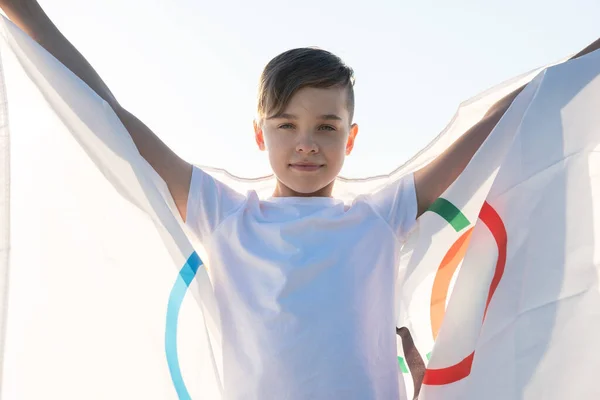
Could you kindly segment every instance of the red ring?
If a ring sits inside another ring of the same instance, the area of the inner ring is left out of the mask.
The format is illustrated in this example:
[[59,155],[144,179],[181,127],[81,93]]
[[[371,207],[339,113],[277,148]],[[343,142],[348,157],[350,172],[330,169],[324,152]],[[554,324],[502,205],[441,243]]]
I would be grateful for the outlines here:
[[[503,275],[505,269],[507,253],[507,234],[505,226],[501,218],[491,205],[485,201],[482,207],[479,218],[487,227],[492,234],[496,242],[498,249],[498,258],[496,263],[494,275],[491,281],[482,321],[482,326],[485,319],[490,302],[494,294]],[[470,374],[475,353],[474,350],[471,354],[458,363],[448,367],[439,369],[426,369],[422,384],[431,385],[443,385],[453,383],[465,378]]]

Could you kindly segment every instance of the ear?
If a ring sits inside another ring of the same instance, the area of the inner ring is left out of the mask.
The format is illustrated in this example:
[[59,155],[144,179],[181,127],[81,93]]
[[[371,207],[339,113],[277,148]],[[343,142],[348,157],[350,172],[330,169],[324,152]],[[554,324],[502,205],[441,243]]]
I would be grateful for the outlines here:
[[348,137],[348,140],[346,146],[346,156],[350,155],[353,149],[356,137],[358,133],[358,125],[356,124],[352,124]]
[[263,131],[261,126],[257,120],[253,120],[253,123],[255,135],[255,140],[258,146],[259,150],[264,151],[266,148],[264,138]]

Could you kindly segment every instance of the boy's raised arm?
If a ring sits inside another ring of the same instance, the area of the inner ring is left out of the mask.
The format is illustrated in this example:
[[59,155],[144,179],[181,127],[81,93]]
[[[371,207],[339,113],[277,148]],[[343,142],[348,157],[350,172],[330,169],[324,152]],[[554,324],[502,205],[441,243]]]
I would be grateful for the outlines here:
[[120,105],[107,86],[93,68],[71,43],[66,39],[48,17],[36,0],[0,0],[0,6],[11,20],[80,78],[111,106],[131,136],[139,152],[161,177],[166,183],[178,209],[183,219],[186,219],[186,209],[192,170],[192,166],[180,158],[157,137],[146,125]]
[[[473,156],[489,135],[517,96],[525,87],[521,87],[497,102],[487,113],[481,121],[476,124],[434,161],[422,169],[415,172],[415,182],[417,194],[418,210],[418,216],[424,213],[430,206],[452,183],[463,171]],[[574,59],[600,49],[600,38],[571,58]]]

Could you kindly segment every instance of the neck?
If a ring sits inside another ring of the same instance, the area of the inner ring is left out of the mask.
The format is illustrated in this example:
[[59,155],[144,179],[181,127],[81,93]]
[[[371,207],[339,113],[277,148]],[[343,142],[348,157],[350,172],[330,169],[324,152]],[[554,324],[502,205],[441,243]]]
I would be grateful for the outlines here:
[[333,188],[334,182],[332,182],[324,187],[314,192],[308,193],[297,192],[292,189],[288,187],[279,180],[277,180],[277,184],[274,192],[272,197],[331,197]]

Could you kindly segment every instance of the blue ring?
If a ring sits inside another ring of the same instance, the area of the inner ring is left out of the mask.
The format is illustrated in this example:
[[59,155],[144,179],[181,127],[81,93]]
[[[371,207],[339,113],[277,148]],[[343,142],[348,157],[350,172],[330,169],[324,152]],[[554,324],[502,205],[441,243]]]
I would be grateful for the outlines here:
[[169,297],[166,320],[165,343],[165,349],[167,361],[172,381],[180,400],[192,400],[184,382],[179,363],[177,348],[177,339],[178,319],[181,306],[186,293],[202,262],[195,250],[181,269],[178,275]]

